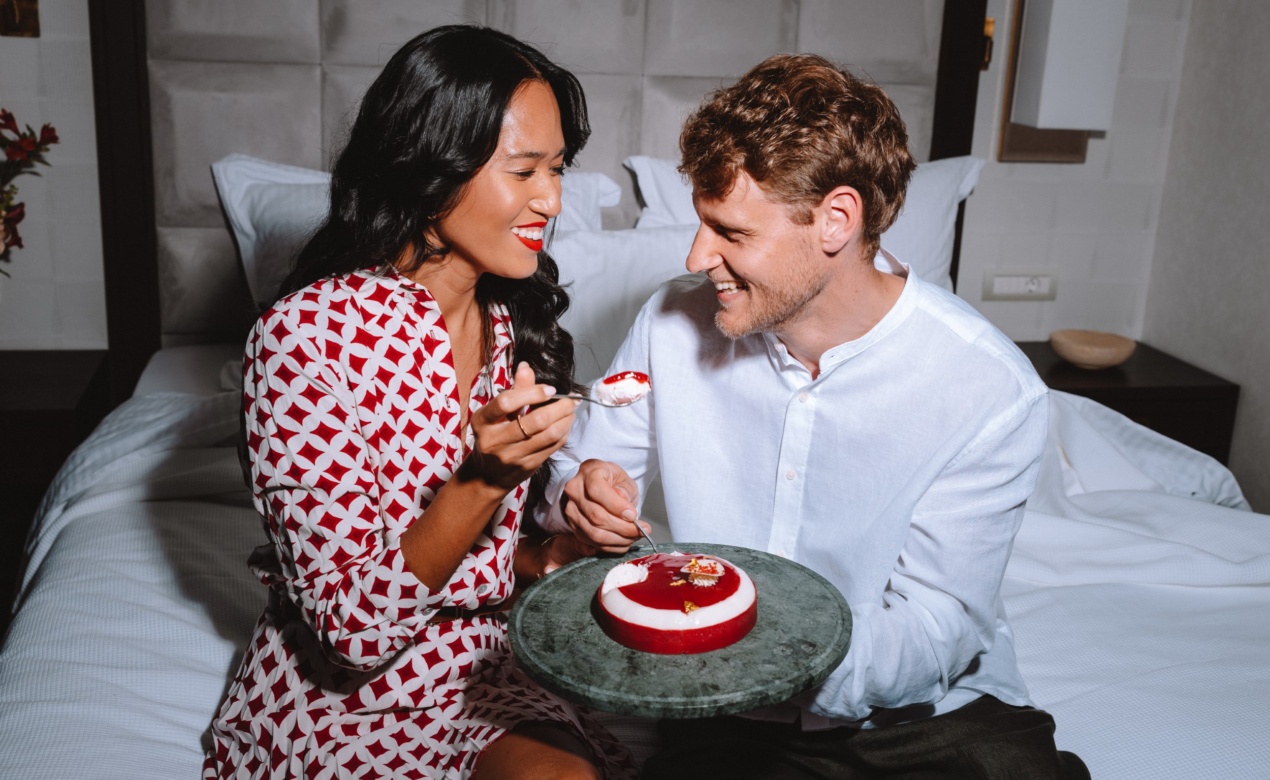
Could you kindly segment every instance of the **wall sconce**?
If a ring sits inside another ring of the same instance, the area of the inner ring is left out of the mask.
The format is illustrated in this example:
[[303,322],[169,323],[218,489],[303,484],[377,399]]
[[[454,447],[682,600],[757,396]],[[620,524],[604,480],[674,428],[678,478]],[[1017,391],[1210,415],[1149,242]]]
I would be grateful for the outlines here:
[[1128,0],[1025,0],[1016,1],[1003,111],[999,161],[1084,162],[1089,133],[1105,131],[1110,127],[1128,12]]

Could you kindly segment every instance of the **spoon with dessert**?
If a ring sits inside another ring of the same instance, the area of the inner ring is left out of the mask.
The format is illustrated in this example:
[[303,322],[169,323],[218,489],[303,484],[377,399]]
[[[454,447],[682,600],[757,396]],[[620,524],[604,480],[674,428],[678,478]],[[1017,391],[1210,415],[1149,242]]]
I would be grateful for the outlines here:
[[611,408],[619,408],[631,405],[645,398],[652,389],[650,379],[646,374],[636,371],[624,371],[609,376],[595,383],[592,388],[592,395],[568,394],[560,396],[566,398],[592,403]]

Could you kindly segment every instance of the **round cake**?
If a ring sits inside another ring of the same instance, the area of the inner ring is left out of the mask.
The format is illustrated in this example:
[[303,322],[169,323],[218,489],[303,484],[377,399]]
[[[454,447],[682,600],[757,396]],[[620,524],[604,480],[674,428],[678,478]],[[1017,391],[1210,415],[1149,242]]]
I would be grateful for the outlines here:
[[646,652],[664,654],[695,654],[719,649],[737,642],[754,627],[757,616],[756,589],[748,574],[729,562],[715,556],[684,553],[655,553],[617,565],[607,574],[598,594],[598,621],[607,635],[624,646]]

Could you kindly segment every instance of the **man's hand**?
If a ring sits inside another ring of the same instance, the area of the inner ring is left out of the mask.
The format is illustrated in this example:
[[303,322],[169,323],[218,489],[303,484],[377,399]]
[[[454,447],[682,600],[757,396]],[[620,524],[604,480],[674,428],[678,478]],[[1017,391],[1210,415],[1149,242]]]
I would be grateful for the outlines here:
[[577,474],[565,484],[563,513],[577,538],[604,552],[617,553],[625,552],[641,535],[636,525],[638,516],[634,501],[638,494],[638,487],[622,468],[613,463],[597,460],[587,460],[581,466]]

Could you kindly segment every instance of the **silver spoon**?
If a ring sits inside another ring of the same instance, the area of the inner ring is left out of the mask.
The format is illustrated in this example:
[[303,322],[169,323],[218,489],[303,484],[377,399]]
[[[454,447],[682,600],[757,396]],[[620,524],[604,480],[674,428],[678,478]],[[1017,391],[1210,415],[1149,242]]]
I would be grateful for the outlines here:
[[635,524],[640,533],[650,546],[655,554],[659,552],[656,545],[640,523],[636,520]]
[[609,408],[622,408],[633,404],[641,400],[644,397],[634,398],[612,403],[574,393],[557,396],[557,398],[565,398],[592,403]]
[[547,401],[532,405],[528,408],[535,409],[563,398],[591,403],[608,408],[622,408],[633,404],[646,398],[652,387],[647,376],[639,372],[626,371],[617,373],[595,383],[597,387],[615,383],[630,378],[634,378],[644,386],[642,392],[610,401],[575,393],[564,394],[553,397]]

